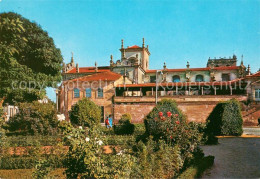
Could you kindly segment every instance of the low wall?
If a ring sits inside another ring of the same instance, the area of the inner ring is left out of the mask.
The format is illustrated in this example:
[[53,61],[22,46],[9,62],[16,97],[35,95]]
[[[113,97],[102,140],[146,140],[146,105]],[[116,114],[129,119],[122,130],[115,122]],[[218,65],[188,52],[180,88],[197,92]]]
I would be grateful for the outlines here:
[[[187,121],[201,122],[205,122],[208,116],[216,105],[218,103],[221,101],[225,101],[234,98],[238,99],[240,101],[247,99],[245,96],[198,96],[200,97],[193,96],[188,97],[167,97],[173,99],[177,102],[178,106],[183,112],[187,117]],[[152,97],[115,97],[114,102],[115,100],[114,109],[114,118],[116,123],[120,119],[123,114],[127,113],[131,114],[133,123],[142,123],[146,115],[152,110],[155,105],[155,99]],[[159,102],[162,98],[159,98]]]

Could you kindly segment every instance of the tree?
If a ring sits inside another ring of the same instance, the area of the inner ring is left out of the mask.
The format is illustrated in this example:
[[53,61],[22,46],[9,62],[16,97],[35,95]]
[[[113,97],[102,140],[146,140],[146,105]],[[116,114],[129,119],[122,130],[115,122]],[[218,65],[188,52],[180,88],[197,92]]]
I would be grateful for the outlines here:
[[55,87],[60,80],[61,80],[62,58],[60,50],[56,48],[52,38],[37,24],[35,22],[31,22],[27,19],[18,14],[9,12],[9,13],[0,13],[0,98],[5,96],[5,102],[13,103],[16,102],[33,101],[45,95],[45,87]]
[[87,98],[82,98],[84,99],[77,101],[79,102],[72,106],[70,113],[70,119],[72,124],[89,127],[91,127],[95,126],[100,123],[101,117],[101,111],[100,107],[96,105],[96,104]]
[[21,103],[18,105],[19,109],[19,113],[14,116],[8,121],[7,126],[8,130],[12,132],[20,132],[33,135],[36,134],[48,135],[48,134],[52,135],[56,133],[57,133],[57,129],[59,123],[57,119],[57,112],[54,104],[50,102],[48,103],[40,103],[37,101],[35,101],[31,103]]

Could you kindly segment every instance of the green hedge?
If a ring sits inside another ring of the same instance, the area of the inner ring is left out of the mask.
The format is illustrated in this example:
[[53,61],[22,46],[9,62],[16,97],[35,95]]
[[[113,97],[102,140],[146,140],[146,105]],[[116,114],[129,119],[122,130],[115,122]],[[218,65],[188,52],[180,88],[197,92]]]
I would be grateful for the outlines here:
[[129,114],[123,114],[121,118],[118,122],[119,123],[113,126],[114,130],[114,133],[118,135],[129,135],[133,134],[135,129],[135,125],[131,123],[131,115]]
[[226,102],[222,102],[216,105],[216,106],[213,110],[209,116],[207,120],[207,124],[205,129],[205,133],[209,136],[226,135],[230,135],[239,136],[243,133],[242,124],[243,126],[243,121],[241,113],[240,103],[237,100],[233,99]]
[[7,140],[7,144],[11,147],[18,146],[34,146],[38,145],[45,146],[51,146],[55,145],[60,141],[61,141],[63,137],[61,136],[9,136],[5,139]]
[[38,160],[42,159],[46,159],[50,164],[53,168],[60,168],[62,167],[63,157],[55,155],[47,155],[49,156],[38,158],[38,159],[34,157],[30,156],[12,156],[1,157],[0,160],[0,169],[29,169],[33,168]]

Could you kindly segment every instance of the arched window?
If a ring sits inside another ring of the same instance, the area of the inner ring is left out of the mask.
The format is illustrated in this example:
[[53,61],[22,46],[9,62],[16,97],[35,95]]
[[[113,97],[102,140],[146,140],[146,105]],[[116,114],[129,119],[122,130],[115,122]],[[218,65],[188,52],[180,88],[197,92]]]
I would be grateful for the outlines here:
[[78,88],[74,88],[74,98],[79,98],[80,96],[80,92]]
[[172,82],[180,82],[180,76],[178,75],[174,75],[172,78]]
[[196,75],[196,77],[195,81],[198,82],[203,82],[204,80],[204,79],[203,75]]

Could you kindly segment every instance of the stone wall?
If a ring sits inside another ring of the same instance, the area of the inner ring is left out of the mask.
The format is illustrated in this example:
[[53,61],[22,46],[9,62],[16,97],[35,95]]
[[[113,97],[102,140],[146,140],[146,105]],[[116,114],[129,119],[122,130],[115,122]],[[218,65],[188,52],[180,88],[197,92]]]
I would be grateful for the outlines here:
[[[225,101],[234,98],[238,99],[240,101],[247,99],[245,96],[203,96],[197,97],[191,96],[189,97],[185,96],[180,97],[172,97],[177,103],[179,107],[187,117],[187,121],[201,122],[205,122],[208,116],[216,105],[218,103],[221,101]],[[155,106],[155,102],[153,97],[115,97],[114,112],[114,118],[116,123],[120,119],[122,114],[128,113],[131,114],[133,123],[142,123],[144,118],[153,108]],[[161,100],[161,98],[158,99]]]
[[[127,113],[131,114],[133,123],[142,123],[146,115],[155,107],[154,103],[136,103],[132,104],[115,104],[114,107],[114,116],[115,122],[119,122],[118,121],[121,117],[121,115]],[[217,103],[206,104],[193,102],[189,102],[191,103],[178,103],[178,106],[183,112],[187,117],[188,121],[203,122],[205,122],[208,116]]]

